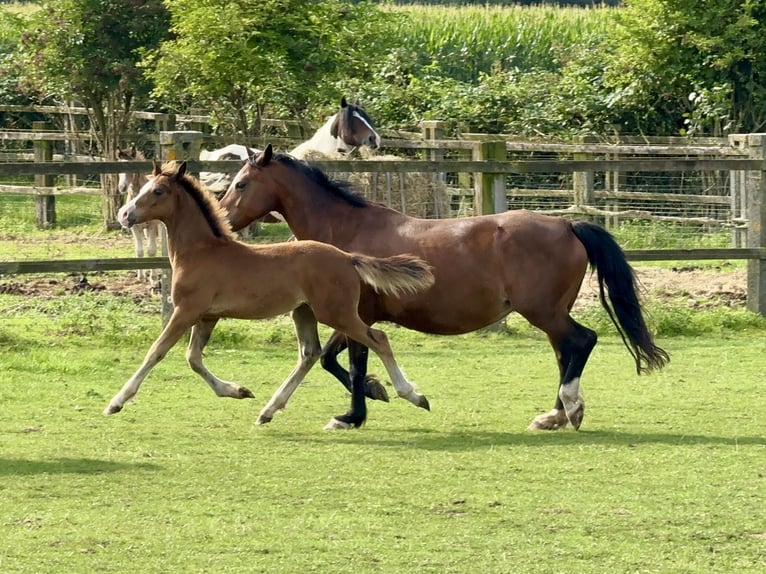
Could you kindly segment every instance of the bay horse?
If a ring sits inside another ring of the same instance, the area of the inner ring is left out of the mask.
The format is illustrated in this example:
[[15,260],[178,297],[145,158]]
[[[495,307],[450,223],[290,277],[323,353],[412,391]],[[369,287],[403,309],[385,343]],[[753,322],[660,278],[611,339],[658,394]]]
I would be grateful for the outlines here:
[[[157,253],[157,241],[160,229],[158,221],[152,220],[133,226],[131,230],[134,241],[134,251],[137,258],[144,258],[144,239],[147,243],[147,253],[149,257],[155,257]],[[119,174],[118,183],[118,193],[126,197],[126,202],[131,201],[148,181],[147,175],[139,171],[127,171]],[[125,162],[146,160],[145,155],[134,146],[126,150],[118,148],[116,152],[116,160]],[[153,280],[153,272],[149,270],[138,270],[137,275],[139,279]]]
[[[596,224],[537,214],[524,210],[464,218],[442,219],[418,219],[370,202],[355,194],[346,183],[331,180],[318,168],[285,155],[274,154],[270,145],[263,152],[248,158],[221,201],[235,230],[272,209],[282,214],[296,237],[330,243],[342,249],[377,256],[410,253],[420,257],[432,267],[436,282],[430,289],[398,299],[364,289],[359,311],[364,322],[388,321],[426,333],[446,335],[465,333],[489,326],[515,310],[547,335],[559,367],[558,392],[553,410],[535,417],[530,429],[559,429],[571,424],[577,430],[583,421],[585,404],[579,381],[598,334],[575,321],[570,314],[589,264],[596,271],[601,302],[622,337],[639,373],[661,368],[670,360],[668,354],[655,344],[644,320],[634,272],[612,235]],[[347,346],[342,333],[335,332],[322,350],[321,365],[348,387],[348,373],[338,364],[336,356]],[[367,357],[349,346],[351,367],[362,370]],[[366,392],[373,397],[377,392],[368,380]]]
[[[202,363],[202,352],[220,318],[261,319],[291,312],[299,344],[298,363],[280,388],[283,394],[291,395],[319,357],[321,348],[317,330],[318,321],[348,336],[349,348],[369,347],[378,355],[396,386],[407,389],[411,400],[417,403],[421,397],[398,367],[385,333],[364,323],[357,314],[362,284],[393,297],[427,288],[433,284],[433,276],[428,266],[415,256],[399,255],[383,258],[347,253],[329,244],[307,241],[265,245],[247,245],[236,240],[224,213],[212,194],[202,187],[197,179],[186,173],[186,162],[155,165],[151,178],[136,197],[119,210],[119,222],[128,228],[152,219],[161,220],[167,228],[169,257],[173,273],[171,290],[173,313],[138,369],[106,406],[104,414],[118,413],[137,392],[143,380],[186,331],[192,329],[186,356],[190,368],[202,377],[219,397],[253,398],[252,392],[246,388],[217,378]],[[346,428],[363,424],[366,417],[365,397],[362,387],[366,373],[352,370],[351,409],[327,423],[329,428]],[[283,408],[277,393],[273,409]]]

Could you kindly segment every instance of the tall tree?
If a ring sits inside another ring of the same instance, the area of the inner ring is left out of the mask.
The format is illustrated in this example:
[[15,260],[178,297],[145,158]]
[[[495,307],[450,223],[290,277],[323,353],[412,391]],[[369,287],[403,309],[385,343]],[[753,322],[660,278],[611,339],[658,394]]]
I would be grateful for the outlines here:
[[165,104],[184,110],[194,105],[209,110],[220,125],[246,135],[259,133],[261,117],[268,106],[270,114],[302,117],[310,102],[325,98],[334,104],[338,99],[338,85],[345,77],[361,80],[372,73],[371,63],[381,55],[391,35],[386,33],[386,26],[391,17],[372,2],[350,2],[338,0],[262,0],[256,3],[246,0],[166,0],[171,13],[173,38],[154,51],[147,51],[144,66],[156,86],[155,93]]
[[[137,100],[145,96],[150,88],[137,65],[139,48],[154,48],[167,36],[169,17],[161,0],[43,0],[38,11],[31,15],[28,30],[22,37],[20,60],[27,90],[63,103],[77,102],[87,108],[101,154],[112,159],[117,148],[119,135],[125,131]],[[113,222],[120,203],[114,192],[113,178],[104,178],[103,212],[105,223]]]
[[766,0],[626,0],[626,9],[620,13],[620,26],[616,27],[616,58],[607,70],[606,77],[614,95],[612,103],[617,107],[643,109],[646,118],[658,118],[657,111],[677,119],[677,129],[691,133],[721,135],[735,131],[762,131],[766,122]]

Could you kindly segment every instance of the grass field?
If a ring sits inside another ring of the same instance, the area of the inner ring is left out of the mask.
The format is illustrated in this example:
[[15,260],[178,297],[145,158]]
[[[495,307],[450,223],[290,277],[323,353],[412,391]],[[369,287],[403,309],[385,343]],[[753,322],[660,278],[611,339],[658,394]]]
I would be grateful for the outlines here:
[[[766,567],[766,415],[762,386],[766,369],[766,329],[763,325],[696,337],[668,337],[658,341],[672,353],[672,364],[656,375],[636,377],[630,357],[612,331],[604,330],[583,379],[588,408],[582,430],[545,433],[525,431],[530,419],[553,406],[556,370],[545,338],[513,321],[509,333],[437,338],[387,326],[397,358],[433,405],[430,414],[400,400],[372,404],[368,425],[354,432],[321,431],[326,420],[347,408],[347,393],[317,367],[283,413],[266,427],[253,426],[259,409],[296,362],[290,321],[223,322],[206,353],[206,362],[217,375],[250,386],[256,401],[218,400],[186,365],[181,344],[150,375],[134,403],[117,416],[103,417],[102,408],[138,365],[160,327],[154,303],[109,295],[87,294],[46,299],[0,296],[0,499],[0,571],[4,573],[63,572],[310,572],[353,571],[362,573],[763,572]],[[373,359],[370,370],[384,372]]]

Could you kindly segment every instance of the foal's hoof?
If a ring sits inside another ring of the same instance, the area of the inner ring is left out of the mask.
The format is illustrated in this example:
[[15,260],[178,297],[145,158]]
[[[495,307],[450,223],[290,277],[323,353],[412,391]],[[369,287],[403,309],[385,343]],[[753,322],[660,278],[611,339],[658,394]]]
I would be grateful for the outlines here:
[[255,398],[254,394],[248,389],[245,387],[239,387],[238,391],[238,395],[234,398],[240,399],[253,398]]
[[416,406],[424,409],[428,411],[430,411],[430,404],[426,397],[422,395],[418,398],[416,405]]
[[346,422],[341,421],[336,418],[333,418],[325,425],[324,430],[348,430],[352,428],[352,425]]
[[366,396],[371,399],[385,402],[389,402],[389,396],[383,384],[375,377],[369,374],[365,379],[364,390]]
[[260,414],[256,421],[257,426],[258,425],[264,425],[269,423],[272,421],[272,417],[266,415]]
[[115,414],[121,411],[123,407],[120,405],[114,405],[110,404],[104,409],[103,413],[104,415],[108,415]]

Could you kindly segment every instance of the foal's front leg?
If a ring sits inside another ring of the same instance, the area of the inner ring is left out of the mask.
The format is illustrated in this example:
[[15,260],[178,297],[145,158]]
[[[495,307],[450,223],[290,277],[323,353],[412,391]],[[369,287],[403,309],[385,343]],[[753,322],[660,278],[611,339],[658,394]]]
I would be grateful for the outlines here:
[[186,355],[187,361],[192,370],[201,376],[211,388],[217,396],[241,399],[254,397],[251,391],[244,387],[219,379],[204,366],[202,359],[202,353],[219,319],[215,318],[203,318],[193,327]]
[[176,307],[169,321],[157,339],[150,348],[141,366],[112,399],[104,410],[105,415],[113,414],[119,412],[127,401],[131,399],[137,393],[140,386],[153,367],[163,359],[166,354],[195,321],[196,317],[189,317]]

